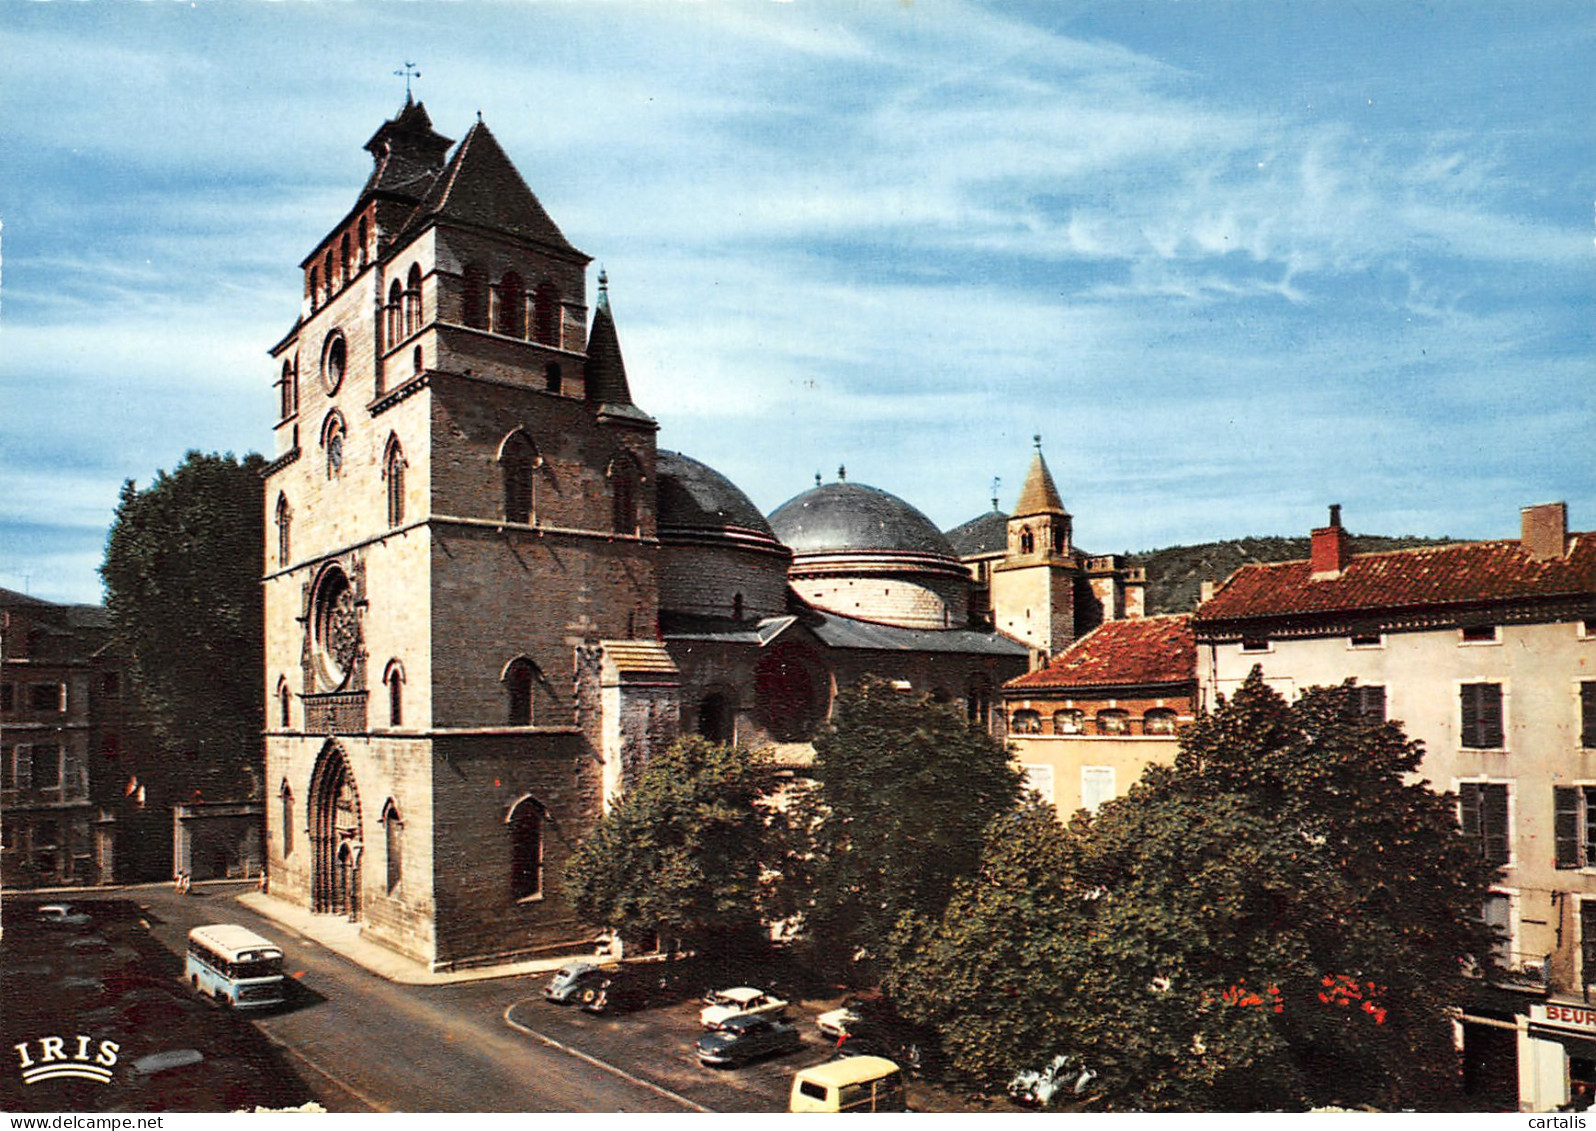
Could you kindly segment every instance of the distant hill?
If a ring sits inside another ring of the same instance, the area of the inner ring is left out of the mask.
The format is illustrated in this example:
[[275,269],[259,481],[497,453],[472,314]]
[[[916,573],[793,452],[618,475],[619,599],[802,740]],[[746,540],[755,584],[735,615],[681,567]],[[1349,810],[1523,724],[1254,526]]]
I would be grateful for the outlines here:
[[[1147,575],[1146,612],[1150,615],[1193,611],[1198,603],[1202,580],[1222,582],[1243,565],[1304,559],[1310,556],[1310,539],[1306,537],[1250,537],[1241,539],[1174,547],[1127,555],[1132,564],[1144,566]],[[1452,544],[1453,539],[1406,536],[1396,537],[1353,535],[1350,540],[1352,553],[1380,552],[1423,546]]]

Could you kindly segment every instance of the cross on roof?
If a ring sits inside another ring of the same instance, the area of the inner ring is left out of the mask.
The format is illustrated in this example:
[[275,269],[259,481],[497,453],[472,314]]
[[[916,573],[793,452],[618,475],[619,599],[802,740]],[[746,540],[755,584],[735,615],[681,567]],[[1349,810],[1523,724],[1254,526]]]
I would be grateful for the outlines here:
[[421,74],[415,63],[406,61],[402,69],[392,72],[397,77],[404,77],[406,82],[406,89],[407,103],[411,98],[411,78],[420,78]]

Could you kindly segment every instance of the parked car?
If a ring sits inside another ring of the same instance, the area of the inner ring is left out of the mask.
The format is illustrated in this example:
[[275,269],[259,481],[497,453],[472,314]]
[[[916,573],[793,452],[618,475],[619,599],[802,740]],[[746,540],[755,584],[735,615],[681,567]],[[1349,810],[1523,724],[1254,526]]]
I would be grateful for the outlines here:
[[614,972],[614,967],[605,968],[588,961],[573,961],[561,967],[552,977],[544,992],[545,1000],[559,1004],[568,1004],[578,1000],[584,988],[593,986]]
[[862,1056],[828,1062],[801,1070],[795,1074],[790,1091],[789,1113],[900,1111],[906,1111],[906,1092],[903,1073],[899,1066],[888,1059]]
[[40,923],[55,925],[85,925],[91,921],[91,916],[71,904],[63,903],[42,904],[37,910],[37,918]]
[[841,1041],[863,1023],[870,1008],[879,1002],[878,998],[862,996],[851,996],[844,999],[838,1008],[821,1013],[816,1018],[816,1026],[822,1034]]
[[834,1058],[866,1056],[882,1057],[894,1061],[912,1075],[936,1074],[942,1066],[937,1036],[934,1030],[907,1021],[898,1016],[886,1002],[872,1000],[864,1002],[857,1010],[857,1019],[847,1022],[836,1046]]
[[670,983],[667,975],[659,970],[642,967],[629,967],[610,973],[599,979],[583,983],[578,998],[578,1004],[582,1010],[597,1015],[636,1011],[645,1008],[658,999],[668,990]]
[[761,1014],[743,1013],[726,1018],[719,1028],[700,1037],[696,1044],[697,1057],[702,1064],[716,1066],[739,1065],[758,1058],[798,1050],[802,1043],[797,1026],[779,1018]]
[[731,1018],[746,1015],[777,1017],[782,1016],[788,1004],[785,1000],[757,988],[744,986],[711,992],[704,997],[705,1006],[700,1012],[700,1024],[706,1029],[712,1030],[720,1028]]

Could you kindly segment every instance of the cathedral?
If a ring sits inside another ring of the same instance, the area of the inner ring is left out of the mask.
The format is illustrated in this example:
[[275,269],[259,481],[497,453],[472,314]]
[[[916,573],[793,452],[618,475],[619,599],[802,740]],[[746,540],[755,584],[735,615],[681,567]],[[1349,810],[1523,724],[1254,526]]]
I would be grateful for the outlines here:
[[272,352],[280,412],[266,477],[267,863],[273,895],[360,923],[364,935],[436,970],[550,955],[589,945],[600,925],[578,923],[560,893],[561,865],[648,755],[687,732],[758,749],[776,770],[801,774],[837,691],[867,674],[952,704],[1001,734],[996,690],[1106,618],[1140,615],[1140,576],[1117,558],[1084,555],[1038,447],[1013,516],[994,510],[946,534],[902,498],[846,479],[816,485],[765,516],[730,480],[698,460],[656,446],[657,422],[633,402],[604,274],[588,306],[588,257],[568,242],[480,119],[458,143],[436,132],[423,105],[410,100],[366,142],[374,168],[351,209],[304,259],[300,316]]

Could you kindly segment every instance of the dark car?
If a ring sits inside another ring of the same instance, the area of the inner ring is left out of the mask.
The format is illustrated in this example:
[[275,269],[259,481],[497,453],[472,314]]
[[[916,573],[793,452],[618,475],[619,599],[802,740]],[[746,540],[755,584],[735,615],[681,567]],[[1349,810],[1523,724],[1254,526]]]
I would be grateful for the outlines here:
[[844,1034],[835,1046],[834,1057],[873,1056],[894,1060],[912,1075],[936,1075],[942,1066],[937,1037],[934,1030],[907,1021],[897,1015],[887,1003],[878,1001],[868,1001],[858,1010],[857,1019],[848,1024]]
[[697,1056],[702,1064],[716,1066],[739,1065],[765,1056],[794,1051],[801,1047],[801,1038],[796,1025],[772,1017],[753,1014],[742,1014],[727,1019],[720,1029],[705,1034],[696,1043]]
[[580,1009],[596,1015],[631,1012],[646,1008],[655,1001],[662,999],[670,985],[668,977],[660,972],[639,968],[629,968],[607,974],[601,979],[583,984],[577,998]]
[[556,971],[544,993],[545,999],[560,1005],[582,1000],[583,992],[614,973],[614,968],[604,968],[587,961],[573,961]]

